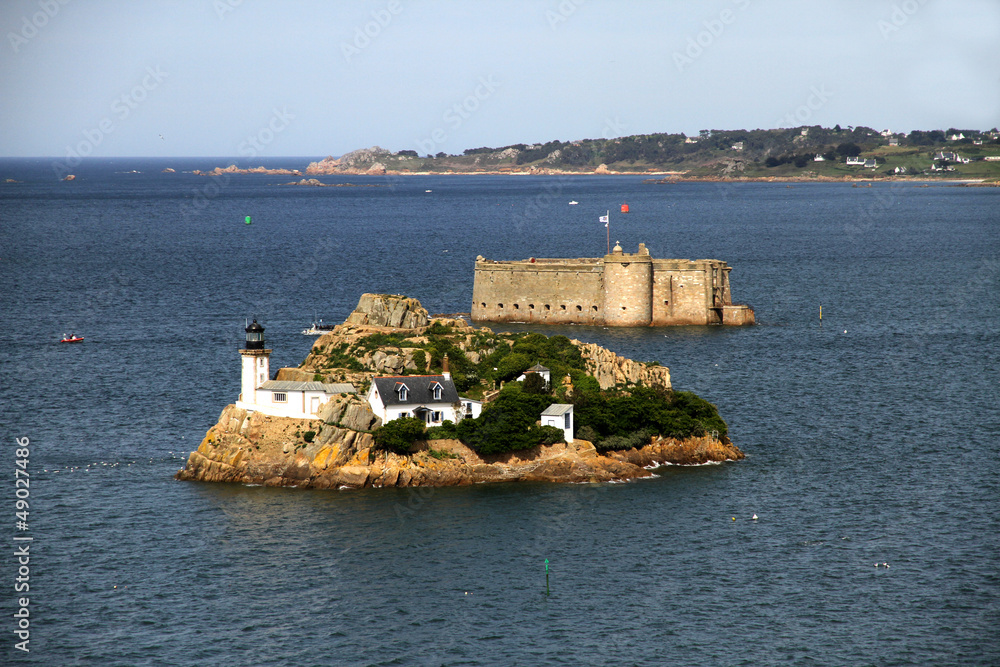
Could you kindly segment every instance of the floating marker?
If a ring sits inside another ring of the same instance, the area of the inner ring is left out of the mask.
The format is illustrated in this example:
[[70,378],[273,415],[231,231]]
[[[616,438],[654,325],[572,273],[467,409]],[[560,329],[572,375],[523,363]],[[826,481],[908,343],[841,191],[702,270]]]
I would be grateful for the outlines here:
[[250,215],[246,215],[248,216],[245,216],[245,224],[249,225],[252,224],[251,216]]
[[549,560],[545,558],[544,564],[545,562],[546,580],[546,595],[550,595],[549,582]]

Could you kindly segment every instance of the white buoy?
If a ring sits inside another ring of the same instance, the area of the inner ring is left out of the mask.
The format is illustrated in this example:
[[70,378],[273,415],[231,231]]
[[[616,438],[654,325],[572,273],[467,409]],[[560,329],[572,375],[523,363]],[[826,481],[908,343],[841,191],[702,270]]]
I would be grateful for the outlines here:
[[758,518],[759,517],[755,514],[753,514],[751,518],[756,521]]

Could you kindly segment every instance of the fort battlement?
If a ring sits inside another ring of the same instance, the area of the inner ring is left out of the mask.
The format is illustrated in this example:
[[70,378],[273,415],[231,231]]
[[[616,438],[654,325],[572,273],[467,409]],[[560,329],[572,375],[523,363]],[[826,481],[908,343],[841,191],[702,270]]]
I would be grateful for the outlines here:
[[527,322],[545,324],[582,324],[612,326],[656,326],[717,324],[742,325],[754,323],[754,312],[750,306],[732,303],[729,276],[732,267],[719,260],[653,259],[643,243],[636,253],[625,253],[619,245],[602,258],[533,258],[515,261],[496,261],[478,257],[476,261],[471,315],[473,320],[489,322]]

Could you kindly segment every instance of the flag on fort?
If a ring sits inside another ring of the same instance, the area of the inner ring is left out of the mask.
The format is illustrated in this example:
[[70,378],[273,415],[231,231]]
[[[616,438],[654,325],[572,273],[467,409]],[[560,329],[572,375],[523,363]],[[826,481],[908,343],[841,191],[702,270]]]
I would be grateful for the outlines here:
[[604,216],[600,216],[599,221],[604,223],[607,228],[609,224],[609,214]]

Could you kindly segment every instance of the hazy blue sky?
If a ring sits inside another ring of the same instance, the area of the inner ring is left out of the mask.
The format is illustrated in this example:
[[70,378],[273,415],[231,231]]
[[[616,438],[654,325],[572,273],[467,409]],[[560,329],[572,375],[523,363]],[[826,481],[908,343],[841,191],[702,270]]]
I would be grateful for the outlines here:
[[1000,3],[996,0],[724,0],[696,2],[605,0],[438,1],[200,0],[3,0],[0,5],[1,156],[65,156],[74,149],[96,156],[290,156],[335,155],[376,144],[394,150],[461,152],[465,148],[643,133],[842,124],[903,131],[954,127],[988,129],[1000,124]]

